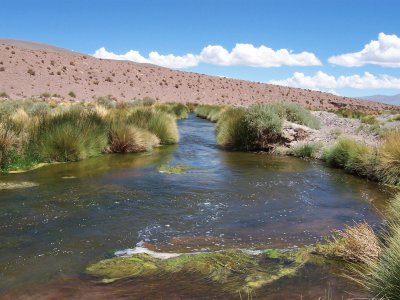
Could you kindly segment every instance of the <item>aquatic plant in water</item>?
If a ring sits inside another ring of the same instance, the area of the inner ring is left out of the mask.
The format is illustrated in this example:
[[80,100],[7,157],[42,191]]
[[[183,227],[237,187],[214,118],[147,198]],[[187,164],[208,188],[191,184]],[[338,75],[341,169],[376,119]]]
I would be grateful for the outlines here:
[[266,251],[259,255],[252,255],[241,250],[228,250],[205,253],[184,254],[166,259],[162,259],[156,258],[148,254],[142,253],[129,256],[117,257],[100,261],[87,267],[86,272],[91,275],[101,279],[102,282],[108,283],[127,278],[139,277],[144,278],[159,275],[169,276],[169,274],[181,272],[196,275],[221,285],[222,289],[230,293],[245,292],[249,293],[253,290],[271,283],[285,276],[289,276],[295,274],[296,272],[308,258],[308,250],[306,249],[288,251],[280,250],[272,250]]
[[160,173],[177,174],[184,174],[188,172],[186,171],[193,169],[193,167],[181,164],[178,164],[174,165],[163,165],[158,168],[158,170]]

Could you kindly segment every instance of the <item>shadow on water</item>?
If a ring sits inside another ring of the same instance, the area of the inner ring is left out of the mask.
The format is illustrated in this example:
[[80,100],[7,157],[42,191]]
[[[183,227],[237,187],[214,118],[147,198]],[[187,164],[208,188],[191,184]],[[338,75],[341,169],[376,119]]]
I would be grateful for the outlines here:
[[[267,248],[308,245],[320,240],[333,229],[365,219],[375,226],[380,222],[378,211],[383,210],[390,191],[381,186],[346,174],[340,170],[326,168],[319,163],[287,157],[278,157],[262,154],[221,151],[215,144],[213,123],[191,116],[186,120],[179,121],[181,140],[178,146],[161,147],[152,153],[124,155],[108,155],[75,163],[52,165],[26,173],[5,175],[0,178],[2,182],[35,182],[37,186],[21,189],[0,190],[0,289],[5,297],[17,298],[50,299],[52,297],[90,299],[130,298],[145,299],[155,298],[186,299],[205,297],[229,298],[219,288],[200,278],[177,274],[172,277],[151,278],[145,281],[137,279],[124,283],[117,283],[106,286],[95,283],[82,274],[88,263],[100,260],[118,250],[134,247],[138,243],[146,243],[149,248],[160,251],[185,252],[231,248],[263,249]],[[343,296],[342,290],[355,290],[353,285],[331,274],[326,267],[308,266],[294,277],[282,279],[268,287],[258,291],[257,299],[280,299],[302,294],[307,297],[322,296],[327,288]],[[158,167],[179,164],[192,167],[184,174],[159,173]]]

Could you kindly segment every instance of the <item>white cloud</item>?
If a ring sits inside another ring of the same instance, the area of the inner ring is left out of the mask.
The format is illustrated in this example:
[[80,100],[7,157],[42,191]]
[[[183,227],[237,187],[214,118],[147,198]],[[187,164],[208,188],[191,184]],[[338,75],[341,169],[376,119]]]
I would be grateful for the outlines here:
[[263,45],[256,47],[251,44],[236,44],[232,51],[230,52],[221,46],[217,45],[210,45],[204,48],[200,54],[201,60],[206,63],[218,65],[229,66],[239,65],[255,67],[262,67],[266,68],[270,67],[291,66],[312,66],[321,65],[320,61],[314,54],[309,52],[293,53],[286,49],[274,50]]
[[187,54],[183,56],[176,56],[171,54],[167,55],[160,55],[157,51],[150,52],[148,58],[143,57],[138,51],[131,50],[124,54],[119,55],[108,51],[103,47],[99,49],[92,55],[97,58],[109,59],[120,60],[127,60],[136,62],[141,63],[150,63],[165,67],[172,68],[185,68],[192,67],[198,65],[199,60],[198,56],[191,54]]
[[355,67],[362,66],[367,64],[371,64],[378,65],[385,67],[400,67],[400,38],[396,35],[388,35],[384,33],[380,33],[377,40],[372,40],[370,43],[366,44],[362,50],[358,52],[344,54],[330,57],[328,61],[333,64],[349,67]]
[[387,75],[374,75],[368,72],[366,72],[362,75],[341,76],[337,77],[327,74],[319,70],[314,76],[307,76],[303,73],[299,72],[295,72],[292,77],[282,80],[275,80],[269,81],[269,83],[287,86],[320,90],[347,88],[364,89],[400,89],[400,78]]
[[143,56],[137,51],[131,50],[124,54],[119,55],[108,51],[103,47],[97,50],[93,56],[98,58],[124,60],[129,60],[142,63],[151,63],[165,67],[176,68],[185,68],[197,66],[200,62],[214,65],[229,66],[236,66],[265,67],[263,68],[286,66],[312,66],[321,65],[320,61],[313,53],[307,52],[294,53],[286,49],[274,50],[265,46],[256,47],[251,44],[238,44],[230,51],[219,45],[210,45],[202,49],[201,53],[197,55],[189,53],[182,56],[176,56],[172,54],[162,55],[154,51],[149,54],[147,58]]

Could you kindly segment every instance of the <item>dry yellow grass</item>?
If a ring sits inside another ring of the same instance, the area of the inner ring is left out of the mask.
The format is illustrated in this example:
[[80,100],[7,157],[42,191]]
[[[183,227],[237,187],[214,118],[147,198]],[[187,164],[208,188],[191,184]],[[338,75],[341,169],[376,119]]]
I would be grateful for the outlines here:
[[383,182],[388,184],[395,185],[400,184],[400,131],[394,131],[387,134],[384,143],[380,149],[379,154],[380,159],[378,169],[378,174],[380,178]]
[[316,248],[316,252],[322,255],[330,258],[339,259],[351,262],[364,262],[378,259],[381,250],[378,239],[369,224],[365,222],[356,223],[352,226],[346,226],[344,230],[336,230],[330,240],[325,244],[319,244]]

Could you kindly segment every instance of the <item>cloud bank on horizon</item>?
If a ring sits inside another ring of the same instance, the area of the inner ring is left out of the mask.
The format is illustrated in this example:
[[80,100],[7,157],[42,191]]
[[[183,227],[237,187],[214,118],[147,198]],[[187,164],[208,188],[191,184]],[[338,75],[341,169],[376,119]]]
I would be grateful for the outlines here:
[[290,66],[320,66],[322,62],[312,53],[308,52],[294,53],[286,49],[275,50],[263,45],[256,47],[251,44],[238,43],[230,52],[220,45],[209,45],[203,48],[200,54],[193,54],[189,53],[182,56],[178,56],[173,54],[163,55],[155,51],[150,52],[147,58],[143,56],[136,50],[131,50],[124,54],[117,54],[108,51],[103,47],[95,51],[94,57],[105,59],[128,60],[141,63],[150,63],[165,67],[179,69],[192,67],[196,66],[200,63],[205,63],[213,65],[226,66],[243,66],[267,68],[271,67]]
[[[92,56],[104,59],[127,60],[140,63],[149,63],[169,68],[180,69],[195,67],[202,63],[206,64],[226,67],[233,66],[243,66],[257,68],[276,68],[285,66],[294,67],[301,67],[322,66],[323,64],[316,54],[305,51],[297,53],[287,49],[281,49],[275,50],[264,45],[258,47],[248,43],[237,43],[231,51],[219,45],[209,45],[203,48],[199,54],[188,53],[183,55],[168,54],[164,55],[154,51],[150,52],[146,58],[139,51],[131,50],[122,55],[107,51],[104,47],[97,49]],[[386,74],[375,75],[369,72],[361,74],[334,76],[320,70],[312,75],[307,75],[301,71],[294,72],[292,76],[285,79],[269,80],[268,83],[283,85],[287,86],[335,92],[335,89],[351,88],[356,89],[400,89],[400,77],[391,76]],[[373,40],[366,44],[361,51],[330,56],[327,60],[332,65],[349,68],[353,68],[368,65],[374,65],[386,68],[400,68],[400,37],[394,34],[390,35],[380,32],[377,40]]]

